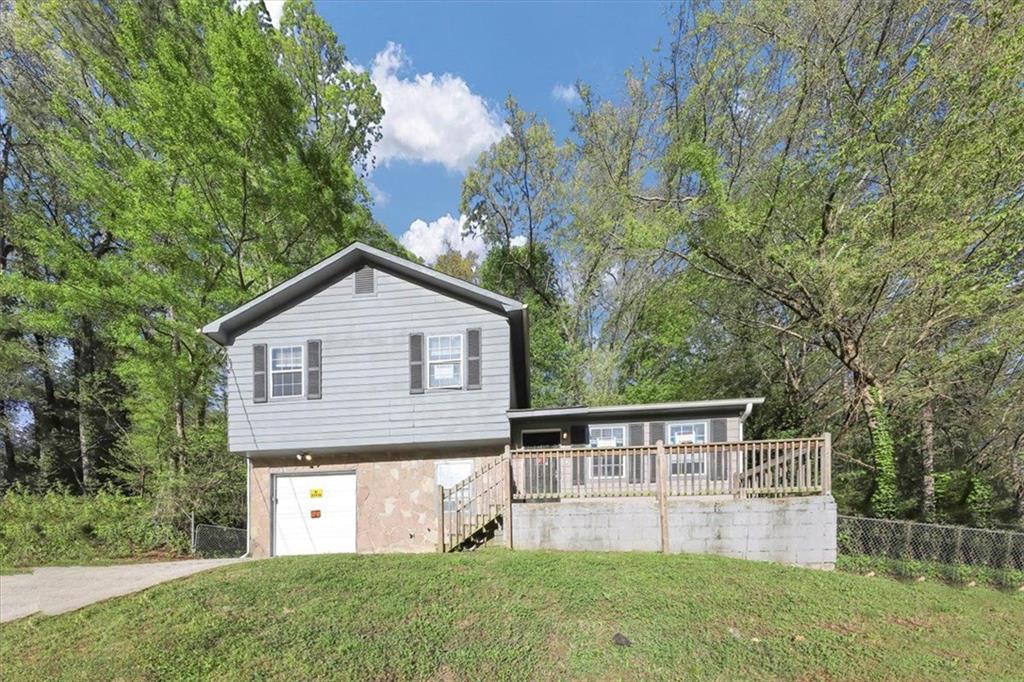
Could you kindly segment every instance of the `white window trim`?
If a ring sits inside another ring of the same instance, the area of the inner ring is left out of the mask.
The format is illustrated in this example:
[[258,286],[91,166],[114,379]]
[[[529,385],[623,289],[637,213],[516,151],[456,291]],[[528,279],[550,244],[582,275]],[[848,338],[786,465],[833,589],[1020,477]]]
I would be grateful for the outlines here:
[[[305,343],[292,343],[273,346],[269,346],[268,351],[268,396],[269,400],[282,401],[294,400],[304,398],[306,394],[306,360],[306,348]],[[301,391],[298,395],[278,396],[274,396],[274,384],[273,380],[274,374],[292,373],[296,371],[300,371]],[[290,349],[296,347],[300,349],[300,356],[301,360],[299,369],[273,370],[273,353],[275,349]]]
[[[618,457],[620,461],[620,465],[621,473],[617,475],[603,475],[595,474],[594,461],[594,456],[588,457],[588,466],[590,478],[597,479],[618,479],[626,477],[627,473],[627,469],[624,456],[620,455],[595,455],[602,457]],[[628,435],[628,427],[624,424],[593,424],[588,426],[588,445],[589,443],[589,436],[592,429],[621,429],[623,446],[613,446],[615,447],[626,447],[626,443]],[[605,449],[605,447],[594,445],[590,448],[597,450]],[[608,446],[608,450],[612,446]]]
[[[438,334],[426,335],[425,344],[426,382],[426,389],[430,391],[443,391],[460,390],[464,388],[465,382],[465,350],[464,335],[461,333],[454,333],[450,334]],[[458,385],[444,386],[431,386],[431,365],[440,364],[449,364],[455,361],[450,359],[446,360],[430,360],[430,340],[433,338],[442,338],[445,337],[457,337],[459,340],[459,368],[458,377],[459,381]]]
[[[669,462],[669,475],[672,477],[703,477],[707,474],[708,457],[706,453],[701,460],[689,459],[691,460],[681,459]],[[693,425],[700,424],[704,426],[704,443],[695,443],[692,445],[707,445],[710,434],[710,420],[686,420],[666,423],[666,437],[671,437],[671,430],[673,426]],[[693,473],[678,472],[672,473],[673,465],[682,465],[687,462],[693,462],[698,460],[702,465],[702,471]],[[673,458],[685,458],[689,456],[685,454],[683,455],[674,455]],[[670,441],[667,445],[676,445]]]

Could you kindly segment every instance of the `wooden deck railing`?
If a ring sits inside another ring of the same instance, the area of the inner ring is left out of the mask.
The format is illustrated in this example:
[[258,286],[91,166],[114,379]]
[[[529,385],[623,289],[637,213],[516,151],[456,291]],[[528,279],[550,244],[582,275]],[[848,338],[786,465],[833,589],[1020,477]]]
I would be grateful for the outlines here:
[[439,521],[438,538],[438,551],[445,552],[460,548],[477,533],[486,530],[489,525],[496,523],[498,518],[502,518],[507,543],[511,541],[511,527],[509,509],[511,502],[511,479],[509,474],[510,462],[507,448],[504,455],[478,469],[470,476],[449,488],[438,486],[438,517]]
[[528,448],[511,451],[512,495],[515,500],[649,496],[732,496],[771,497],[827,493],[831,491],[831,441],[829,433],[821,437],[703,444],[636,446],[605,448],[578,447]]

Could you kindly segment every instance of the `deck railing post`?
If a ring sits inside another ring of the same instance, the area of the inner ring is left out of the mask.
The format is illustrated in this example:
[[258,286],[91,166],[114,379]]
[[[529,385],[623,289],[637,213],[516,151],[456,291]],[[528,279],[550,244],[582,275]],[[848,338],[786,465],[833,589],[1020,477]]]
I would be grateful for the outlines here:
[[503,471],[505,477],[504,492],[504,500],[505,506],[503,514],[503,531],[507,549],[513,549],[513,523],[512,519],[513,511],[513,499],[512,490],[513,472],[510,445],[505,445]]
[[437,551],[443,554],[445,550],[444,523],[444,489],[443,485],[438,485],[437,501],[437,524],[436,522],[438,536],[437,543]]
[[831,494],[832,442],[831,432],[825,432],[822,437],[824,442],[822,452],[821,473],[822,495]]
[[658,470],[657,482],[658,486],[658,499],[660,523],[660,537],[662,553],[669,553],[670,549],[669,541],[668,512],[669,469],[668,462],[663,441],[658,440],[656,444],[657,451],[656,455]]

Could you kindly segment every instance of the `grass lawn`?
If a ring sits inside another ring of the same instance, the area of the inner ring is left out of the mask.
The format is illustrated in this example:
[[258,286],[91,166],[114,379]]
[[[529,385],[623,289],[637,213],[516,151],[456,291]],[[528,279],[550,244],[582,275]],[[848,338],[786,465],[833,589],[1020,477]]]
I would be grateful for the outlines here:
[[[685,555],[516,552],[489,550],[466,555],[349,555],[276,559],[232,565],[61,616],[32,618],[0,626],[0,679],[155,679],[207,677],[221,679],[394,679],[741,678],[829,679],[1018,679],[1024,667],[1024,594],[822,572],[714,557]],[[617,632],[632,640],[628,647],[612,643]]]

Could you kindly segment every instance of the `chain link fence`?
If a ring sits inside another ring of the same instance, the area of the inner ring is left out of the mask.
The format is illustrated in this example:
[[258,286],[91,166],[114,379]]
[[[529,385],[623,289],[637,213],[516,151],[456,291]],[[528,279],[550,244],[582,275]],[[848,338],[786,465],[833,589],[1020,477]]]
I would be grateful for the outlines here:
[[193,531],[193,554],[206,558],[215,557],[238,557],[245,554],[247,547],[246,530],[210,524],[196,524]]
[[[1004,586],[1024,585],[1024,533],[884,519],[845,516],[839,515],[837,537],[840,562],[855,569],[873,566],[902,575],[934,575],[960,582],[974,579]],[[882,560],[873,564],[865,558]]]

